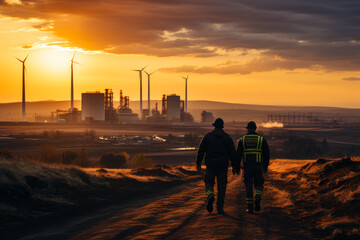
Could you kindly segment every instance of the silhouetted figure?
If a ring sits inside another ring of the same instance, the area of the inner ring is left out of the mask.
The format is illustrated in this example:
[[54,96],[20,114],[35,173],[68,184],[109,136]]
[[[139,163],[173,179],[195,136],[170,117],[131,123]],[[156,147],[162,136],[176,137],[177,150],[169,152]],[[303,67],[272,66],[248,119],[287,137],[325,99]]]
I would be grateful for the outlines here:
[[236,153],[234,143],[230,136],[223,131],[224,126],[224,122],[221,118],[217,118],[212,125],[216,128],[214,130],[206,134],[202,140],[200,146],[198,150],[197,159],[197,168],[200,172],[201,168],[201,163],[205,154],[206,173],[204,180],[205,184],[205,188],[207,199],[207,208],[208,212],[213,212],[213,203],[215,199],[214,195],[214,191],[215,177],[217,178],[217,186],[218,190],[217,201],[217,210],[220,215],[224,213],[223,207],[226,189],[228,167],[230,158],[231,164],[235,169]]
[[246,195],[247,213],[253,213],[254,207],[254,203],[253,188],[255,188],[255,211],[260,211],[264,180],[263,176],[263,172],[267,172],[270,156],[268,144],[266,140],[255,132],[257,127],[254,121],[250,121],[247,126],[248,134],[244,135],[238,142],[237,151],[239,159],[237,169],[244,168],[244,181],[246,188]]

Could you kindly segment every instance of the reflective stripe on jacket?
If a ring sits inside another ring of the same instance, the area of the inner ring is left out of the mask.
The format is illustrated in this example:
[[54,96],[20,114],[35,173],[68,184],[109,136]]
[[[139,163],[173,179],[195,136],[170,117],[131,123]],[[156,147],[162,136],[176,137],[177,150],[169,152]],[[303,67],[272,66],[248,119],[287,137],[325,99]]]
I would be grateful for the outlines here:
[[246,135],[241,138],[243,147],[243,160],[245,164],[248,161],[254,161],[257,163],[261,163],[262,161],[262,151],[263,137],[258,135],[252,134],[248,134],[250,135]]

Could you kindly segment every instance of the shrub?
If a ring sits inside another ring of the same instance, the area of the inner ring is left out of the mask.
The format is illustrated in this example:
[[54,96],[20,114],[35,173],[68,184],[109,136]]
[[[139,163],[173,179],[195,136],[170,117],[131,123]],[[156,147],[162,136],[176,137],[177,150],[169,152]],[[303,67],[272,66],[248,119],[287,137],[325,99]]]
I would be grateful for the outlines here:
[[74,164],[81,167],[89,167],[91,166],[91,162],[87,154],[86,153],[84,148],[82,148],[82,149],[77,155],[77,156],[74,160]]
[[55,147],[45,144],[41,146],[40,155],[40,159],[42,162],[49,163],[62,163],[62,155]]
[[63,164],[74,164],[76,159],[77,157],[78,159],[78,154],[76,152],[72,151],[67,151],[63,152]]
[[152,162],[151,158],[147,158],[144,153],[139,153],[135,155],[134,155],[132,159],[130,160],[129,165],[132,168],[144,168],[151,167],[153,166],[153,162]]
[[16,154],[9,149],[1,149],[0,152],[0,158],[9,159],[14,159],[16,156]]
[[120,168],[124,167],[129,158],[129,155],[125,152],[115,153],[109,152],[111,153],[104,153],[101,158],[100,160],[100,164],[102,167],[109,168]]

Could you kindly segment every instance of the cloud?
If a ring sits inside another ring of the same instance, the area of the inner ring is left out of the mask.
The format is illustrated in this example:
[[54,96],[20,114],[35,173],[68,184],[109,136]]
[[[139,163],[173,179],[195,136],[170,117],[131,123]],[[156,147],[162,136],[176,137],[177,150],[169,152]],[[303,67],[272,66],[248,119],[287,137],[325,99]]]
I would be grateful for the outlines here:
[[343,80],[350,81],[360,81],[360,78],[358,77],[346,77],[348,78],[343,78]]
[[293,70],[297,68],[315,68],[315,66],[311,66],[309,63],[305,63],[293,61],[284,61],[276,58],[264,57],[259,57],[244,63],[241,63],[229,61],[215,66],[204,66],[200,67],[188,65],[178,67],[168,68],[162,68],[157,71],[169,73],[190,73],[207,74],[211,73],[222,74],[249,74],[253,72],[263,72],[275,70],[279,69],[284,70]]
[[23,0],[21,5],[4,5],[4,1],[0,1],[0,14],[20,18],[38,18],[50,23],[34,27],[46,31],[51,31],[74,46],[90,50],[96,50],[105,51],[117,54],[143,54],[163,57],[172,56],[217,57],[219,49],[231,52],[241,50],[255,50],[267,53],[260,56],[268,62],[271,58],[280,57],[289,63],[272,63],[271,66],[278,65],[286,68],[318,65],[330,71],[358,71],[360,67],[360,11],[360,1],[319,0],[275,0],[271,1],[263,0],[174,0],[170,1],[166,0],[74,0],[70,1],[60,0]]

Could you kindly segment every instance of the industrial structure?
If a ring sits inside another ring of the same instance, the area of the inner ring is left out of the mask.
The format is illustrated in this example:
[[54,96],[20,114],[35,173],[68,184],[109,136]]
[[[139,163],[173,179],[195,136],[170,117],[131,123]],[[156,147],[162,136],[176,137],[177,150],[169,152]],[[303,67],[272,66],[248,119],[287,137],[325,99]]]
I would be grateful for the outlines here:
[[26,121],[26,117],[25,100],[25,72],[26,70],[25,63],[29,55],[29,54],[24,58],[26,59],[22,60],[18,58],[15,58],[22,63],[22,120],[25,121]]
[[116,122],[117,118],[116,117],[116,109],[114,108],[113,99],[113,93],[112,89],[105,89],[104,101],[105,109],[105,121],[108,122]]
[[80,118],[84,121],[105,121],[105,97],[104,93],[96,92],[85,92],[87,93],[82,93],[82,118]]
[[120,98],[118,111],[116,115],[119,122],[120,123],[125,123],[134,122],[138,121],[138,114],[133,113],[129,106],[130,104],[129,96],[123,96],[123,93],[121,89],[120,92]]
[[282,123],[287,126],[299,126],[316,125],[320,126],[322,125],[324,126],[335,125],[339,124],[337,120],[334,116],[321,114],[319,113],[303,113],[297,112],[299,113],[268,113],[268,122],[275,122]]
[[173,94],[168,96],[167,97],[166,103],[167,109],[167,120],[170,121],[176,122],[180,122],[180,96]]
[[208,112],[204,110],[203,110],[201,114],[201,122],[212,122],[214,121],[214,117],[212,112]]

